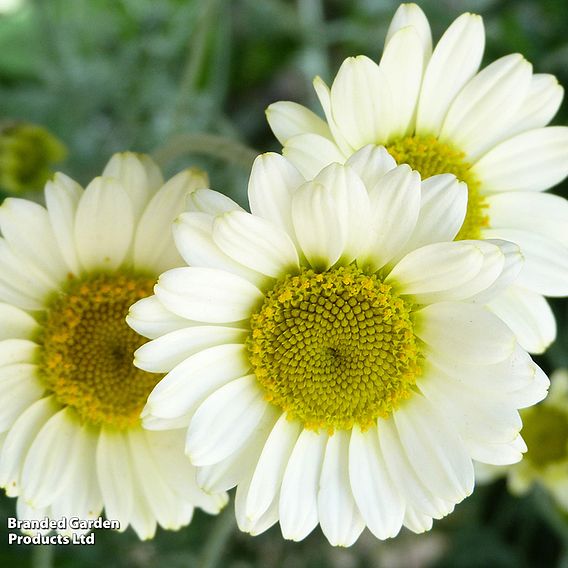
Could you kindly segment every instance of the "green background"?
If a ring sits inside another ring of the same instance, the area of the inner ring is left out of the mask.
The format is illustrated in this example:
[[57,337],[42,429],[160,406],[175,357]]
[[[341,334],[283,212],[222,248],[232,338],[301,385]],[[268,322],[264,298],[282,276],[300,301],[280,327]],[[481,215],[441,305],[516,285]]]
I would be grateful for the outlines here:
[[[111,154],[125,149],[153,153],[168,175],[193,164],[208,169],[213,187],[245,204],[247,172],[255,152],[279,149],[264,119],[264,108],[276,100],[293,100],[317,108],[310,80],[317,73],[330,82],[344,57],[363,53],[378,61],[389,22],[399,3],[385,0],[232,0],[24,0],[16,11],[0,14],[0,119],[19,119],[42,124],[69,147],[68,159],[58,168],[84,184],[99,173]],[[318,528],[301,544],[283,541],[277,525],[256,539],[236,531],[231,506],[217,519],[197,511],[191,526],[174,534],[159,530],[155,540],[140,543],[133,532],[96,531],[96,547],[8,547],[6,517],[15,515],[15,500],[0,498],[0,567],[194,567],[239,568],[273,566],[288,568],[531,567],[568,566],[568,523],[541,490],[520,499],[509,496],[502,481],[489,486],[480,488],[428,534],[417,536],[405,530],[394,540],[379,543],[367,530],[349,550],[329,547]],[[486,63],[511,52],[521,52],[539,72],[555,73],[563,85],[568,85],[568,8],[565,0],[437,1],[419,2],[430,19],[435,41],[456,16],[467,10],[483,14],[487,34]],[[559,324],[559,339],[546,355],[535,358],[547,372],[568,364],[568,301],[553,301]],[[564,102],[554,124],[567,124],[568,106]],[[568,197],[566,182],[552,191]],[[28,195],[41,200],[40,193]]]

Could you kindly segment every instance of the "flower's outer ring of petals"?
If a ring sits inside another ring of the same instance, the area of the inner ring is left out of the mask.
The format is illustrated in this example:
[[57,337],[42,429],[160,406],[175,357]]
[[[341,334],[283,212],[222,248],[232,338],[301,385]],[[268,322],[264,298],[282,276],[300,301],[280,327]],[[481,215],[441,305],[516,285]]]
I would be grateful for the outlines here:
[[306,179],[313,179],[318,173],[322,169],[329,164],[334,162],[341,163],[345,162],[345,157],[334,142],[320,135],[311,133],[307,133],[294,136],[288,140],[282,151],[284,157],[292,163],[302,175]]
[[294,136],[305,133],[313,133],[322,136],[331,140],[332,136],[329,127],[326,122],[310,110],[303,106],[297,103],[289,101],[280,101],[270,104],[266,110],[266,115],[268,123],[274,134],[280,143],[285,146],[288,140]]
[[432,36],[430,26],[427,18],[421,8],[416,3],[404,3],[399,6],[392,19],[387,32],[385,42],[385,48],[398,31],[403,28],[410,26],[416,31],[420,38],[422,46],[422,52],[425,64],[427,63],[432,53]]
[[186,211],[204,213],[214,216],[236,210],[244,210],[237,203],[227,196],[219,192],[206,188],[200,188],[189,193],[186,198]]

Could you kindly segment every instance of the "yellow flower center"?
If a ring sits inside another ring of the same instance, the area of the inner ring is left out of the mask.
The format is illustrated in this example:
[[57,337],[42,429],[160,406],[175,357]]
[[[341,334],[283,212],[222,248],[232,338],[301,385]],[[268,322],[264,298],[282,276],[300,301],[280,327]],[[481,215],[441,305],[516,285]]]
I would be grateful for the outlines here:
[[447,173],[453,174],[461,181],[466,182],[468,189],[468,202],[465,220],[455,240],[472,239],[478,239],[481,233],[481,229],[488,226],[489,220],[486,210],[488,206],[484,197],[480,192],[480,183],[471,170],[471,164],[466,161],[466,154],[448,144],[442,143],[432,136],[421,137],[417,136],[409,136],[390,143],[386,147],[398,164],[408,164],[413,169],[419,172],[423,180],[435,175]]
[[133,366],[133,352],[147,340],[129,328],[125,321],[129,307],[136,301],[151,294],[155,279],[147,276],[119,274],[98,274],[82,279],[72,279],[61,293],[50,302],[45,318],[41,340],[42,345],[40,367],[46,385],[60,403],[74,408],[80,417],[90,424],[111,426],[120,429],[136,425],[147,397],[162,376],[142,371]]
[[386,417],[411,395],[416,379],[420,372],[418,341],[413,332],[410,307],[375,275],[365,275],[353,265],[319,273],[306,269],[298,275],[285,277],[268,294],[262,306],[251,318],[252,331],[247,344],[253,369],[269,401],[308,428],[316,430],[324,428],[330,431],[352,428],[356,423],[366,430],[379,417]]
[[522,435],[528,448],[523,459],[530,461],[533,466],[539,469],[545,467],[550,464],[568,459],[568,413],[550,405],[541,404],[523,412],[523,424]]

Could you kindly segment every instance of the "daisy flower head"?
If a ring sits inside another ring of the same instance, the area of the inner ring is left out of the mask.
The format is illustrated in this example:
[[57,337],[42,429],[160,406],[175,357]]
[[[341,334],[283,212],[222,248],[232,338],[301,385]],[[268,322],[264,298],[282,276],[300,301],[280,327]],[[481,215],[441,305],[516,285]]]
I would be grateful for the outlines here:
[[518,461],[524,448],[517,409],[534,403],[546,395],[548,379],[517,344],[513,335],[501,320],[485,309],[483,302],[514,278],[523,261],[516,245],[501,241],[452,241],[464,219],[468,191],[453,175],[435,176],[424,182],[406,165],[398,166],[383,148],[367,145],[344,164],[330,164],[309,182],[283,156],[268,153],[256,159],[249,183],[250,214],[226,197],[207,189],[191,193],[187,210],[174,225],[174,240],[188,265],[161,274],[153,295],[134,304],[127,320],[138,332],[152,339],[136,351],[135,363],[139,368],[167,373],[151,392],[142,416],[148,429],[187,426],[186,452],[198,470],[197,481],[207,491],[223,491],[237,485],[235,508],[240,529],[258,535],[279,520],[284,538],[301,540],[319,524],[332,545],[352,545],[366,525],[381,540],[396,535],[403,524],[417,533],[428,529],[473,490],[472,458],[494,464]]
[[479,464],[476,469],[478,481],[488,481],[503,475],[507,476],[507,484],[511,493],[518,495],[526,494],[535,485],[539,485],[547,490],[561,508],[568,512],[568,370],[562,369],[554,372],[550,379],[550,392],[544,401],[537,405],[521,411],[523,422],[523,433],[528,449],[522,461],[513,465],[496,467]]
[[141,427],[140,414],[148,395],[162,376],[141,371],[132,365],[132,354],[145,340],[130,329],[124,320],[130,305],[150,292],[159,272],[183,263],[176,250],[169,229],[171,222],[183,209],[186,193],[208,184],[204,172],[188,169],[164,183],[159,167],[147,156],[128,153],[114,155],[101,175],[84,189],[66,175],[58,174],[45,187],[46,207],[23,199],[7,199],[0,208],[0,393],[0,484],[9,496],[18,497],[18,514],[22,519],[76,517],[87,520],[98,517],[104,507],[107,518],[119,521],[123,531],[130,524],[141,538],[152,538],[157,524],[174,530],[190,522],[195,505],[216,513],[226,500],[226,495],[206,495],[195,484],[195,471],[183,456],[183,432],[148,432]]
[[283,146],[283,153],[308,178],[331,162],[344,162],[357,150],[369,143],[384,145],[399,164],[407,163],[425,179],[437,174],[452,173],[469,187],[467,215],[456,239],[504,239],[519,244],[525,257],[525,264],[515,284],[490,303],[490,308],[509,325],[524,348],[533,353],[542,353],[555,338],[556,324],[551,310],[543,296],[565,296],[568,292],[568,202],[563,198],[542,192],[563,180],[568,172],[568,127],[547,125],[556,113],[563,97],[563,90],[552,75],[533,73],[531,64],[518,54],[504,56],[479,70],[484,48],[484,26],[480,16],[465,13],[452,22],[433,50],[429,22],[416,4],[402,4],[396,12],[388,31],[383,54],[378,64],[365,56],[351,57],[343,62],[330,88],[319,77],[314,80],[314,86],[325,115],[325,121],[303,106],[292,102],[278,102],[268,107],[267,115],[271,128]]

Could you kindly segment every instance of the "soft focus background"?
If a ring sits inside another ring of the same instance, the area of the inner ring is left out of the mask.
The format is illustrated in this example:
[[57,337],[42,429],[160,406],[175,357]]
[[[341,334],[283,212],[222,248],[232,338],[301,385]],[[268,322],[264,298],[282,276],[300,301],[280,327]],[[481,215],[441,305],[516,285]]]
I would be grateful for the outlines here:
[[[56,167],[84,184],[100,171],[112,153],[126,149],[152,153],[169,175],[191,164],[208,169],[213,187],[245,204],[247,171],[256,152],[279,149],[267,126],[263,109],[274,100],[289,99],[317,108],[310,80],[317,74],[330,81],[344,57],[363,53],[378,60],[389,21],[399,3],[391,0],[158,0],[0,0],[0,200],[16,191],[32,199],[41,199],[37,180],[48,173],[28,171],[17,159],[32,147],[33,163],[64,159]],[[6,516],[15,516],[15,501],[0,497],[0,567],[180,567],[387,568],[568,567],[568,517],[556,509],[544,491],[538,490],[521,499],[509,496],[502,481],[478,489],[449,517],[435,524],[433,532],[418,536],[404,530],[397,539],[380,543],[366,531],[351,549],[332,549],[317,529],[302,543],[283,542],[277,525],[256,539],[239,533],[234,526],[232,505],[217,519],[197,512],[191,526],[175,534],[160,530],[153,541],[140,543],[133,533],[96,532],[96,547],[8,547],[6,535]],[[488,35],[485,63],[517,50],[533,63],[536,71],[555,74],[568,87],[568,8],[565,0],[419,1],[429,17],[436,40],[456,16],[467,10],[483,14]],[[547,354],[536,359],[546,372],[568,364],[568,300],[554,301],[559,324],[559,339]],[[44,127],[67,148],[67,158],[60,144],[35,128],[21,130],[20,120]],[[568,107],[565,102],[554,123],[567,125]],[[553,190],[568,197],[567,183]]]

